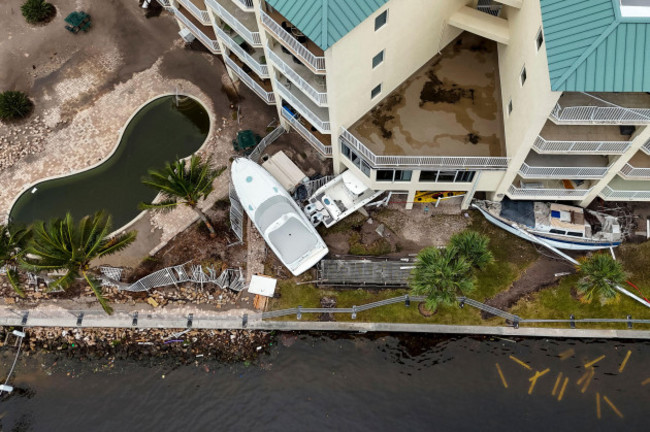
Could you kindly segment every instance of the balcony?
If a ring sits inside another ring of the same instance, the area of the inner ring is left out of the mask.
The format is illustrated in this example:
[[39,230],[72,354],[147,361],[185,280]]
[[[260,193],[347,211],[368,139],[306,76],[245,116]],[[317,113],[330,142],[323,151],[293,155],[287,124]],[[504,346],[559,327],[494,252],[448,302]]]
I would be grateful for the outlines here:
[[255,48],[248,46],[244,40],[231,30],[230,34],[217,26],[216,31],[218,36],[227,47],[262,78],[269,78],[269,74],[263,49]]
[[649,155],[650,155],[650,140],[644,144],[641,149],[643,152]]
[[564,154],[568,153],[577,154],[623,154],[630,146],[630,135],[621,135],[619,127],[615,126],[596,125],[592,126],[572,125],[559,126],[548,120],[532,147],[540,154]]
[[585,198],[589,193],[593,186],[592,182],[579,180],[552,180],[526,181],[521,178],[517,178],[512,186],[510,186],[507,192],[508,197],[512,199],[529,199],[552,200],[577,200]]
[[255,74],[252,75],[246,72],[247,67],[235,56],[232,54],[229,56],[224,56],[224,60],[227,66],[229,66],[234,73],[252,90],[269,105],[276,104],[275,96],[272,89],[272,86],[269,80],[262,80]]
[[254,7],[253,0],[232,0],[232,2],[242,10],[246,12],[254,12]]
[[211,8],[220,19],[229,26],[250,45],[253,47],[262,47],[260,35],[254,13],[244,12],[239,8],[230,0],[205,0],[207,5]]
[[[323,135],[314,130],[315,128],[303,119],[291,114],[289,110],[283,108],[281,111],[283,117],[288,120],[294,129],[311,145],[322,155],[325,157],[332,157],[331,135]],[[311,126],[312,131],[308,130]]]
[[172,8],[171,0],[157,0],[158,3],[166,9],[168,9],[168,10]]
[[650,95],[646,93],[596,93],[590,94],[574,92],[565,92],[560,98],[549,119],[558,124],[609,124],[632,125],[645,125],[650,124]]
[[507,167],[507,161],[503,135],[496,43],[465,32],[405,81],[401,86],[389,94],[370,111],[350,127],[345,139],[363,153],[359,147],[363,147],[374,166],[444,166],[451,163],[455,167],[468,167],[494,169],[503,169]]
[[583,179],[596,179],[604,177],[608,170],[610,162],[608,157],[595,155],[541,155],[533,151],[531,151],[519,171],[521,177],[527,179],[564,179],[568,178]]
[[639,201],[650,201],[650,182],[646,181],[630,181],[616,176],[603,190],[599,195],[605,200],[614,201],[620,200]]
[[641,151],[635,154],[621,170],[619,174],[622,177],[626,179],[650,180],[650,155]]
[[211,52],[214,54],[220,54],[220,48],[213,29],[211,25],[207,26],[202,25],[195,17],[185,11],[182,7],[178,8],[172,7],[173,12],[176,18]]
[[178,2],[194,16],[202,25],[207,26],[212,26],[211,21],[208,12],[205,8],[204,0],[178,0]]
[[327,134],[331,133],[331,128],[329,120],[329,112],[327,108],[322,108],[317,106],[303,93],[298,90],[290,89],[282,85],[277,85],[276,91],[280,94],[285,101],[289,104],[303,117],[322,133]]
[[[448,23],[453,26],[499,43],[508,45],[510,38],[510,33],[509,24],[507,20],[496,16],[501,8],[498,6],[488,9],[489,5],[483,5],[481,10],[474,9],[468,6],[464,6],[449,17]],[[493,11],[497,13],[489,13]]]
[[327,95],[325,81],[325,77],[321,75],[316,75],[292,55],[282,51],[282,46],[278,44],[273,48],[267,48],[270,60],[288,81],[299,88],[318,106],[327,106]]
[[[323,50],[303,35],[295,28],[290,28],[287,20],[281,15],[275,11],[271,11],[267,13],[260,9],[261,20],[262,24],[273,36],[280,43],[299,59],[314,73],[325,74],[325,60]],[[281,23],[285,23],[289,31],[282,27]],[[304,43],[299,42],[298,37],[305,41]],[[292,33],[299,34],[296,38]]]

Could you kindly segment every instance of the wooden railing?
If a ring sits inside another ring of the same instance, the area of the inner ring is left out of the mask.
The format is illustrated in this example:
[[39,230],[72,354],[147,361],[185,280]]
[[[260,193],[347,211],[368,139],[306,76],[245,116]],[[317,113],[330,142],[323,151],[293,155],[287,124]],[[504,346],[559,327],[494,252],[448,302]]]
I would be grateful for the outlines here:
[[233,61],[227,56],[224,56],[224,61],[242,81],[268,104],[275,104],[275,96],[273,92],[268,92],[258,83]]
[[261,37],[259,32],[251,31],[234,16],[231,14],[215,0],[205,0],[207,5],[212,8],[219,17],[231,27],[245,40],[252,46],[257,47],[262,47]]
[[283,108],[281,111],[283,117],[288,120],[294,129],[310,144],[325,157],[332,157],[332,147],[324,144],[319,140],[303,125],[300,122],[296,117]]
[[311,123],[322,133],[330,133],[331,129],[329,120],[322,120],[320,117],[304,104],[288,90],[283,85],[277,85],[276,89],[284,99],[288,102],[304,117]]
[[221,54],[220,49],[218,41],[211,39],[206,35],[197,27],[181,12],[177,8],[172,8],[174,14],[194,35],[196,37],[214,54]]
[[245,51],[242,47],[237,44],[233,38],[224,31],[217,27],[216,30],[217,35],[222,39],[223,43],[241,59],[245,63],[250,67],[262,78],[269,78],[268,66],[266,64],[262,64]]
[[211,26],[212,24],[207,10],[202,10],[197,7],[191,0],[178,0],[183,6],[185,8],[201,22],[202,25]]
[[592,179],[602,178],[608,171],[609,167],[547,167],[529,166],[528,164],[524,163],[518,173],[525,178],[557,178],[562,179],[569,178]]
[[533,145],[534,149],[539,153],[556,154],[570,153],[587,154],[621,154],[626,152],[631,143],[628,141],[559,141],[547,140],[538,135]]
[[309,82],[304,79],[289,65],[282,60],[282,58],[275,53],[267,46],[267,52],[270,59],[276,66],[291,82],[297,86],[315,103],[320,106],[327,106],[327,93],[320,92],[312,86]]

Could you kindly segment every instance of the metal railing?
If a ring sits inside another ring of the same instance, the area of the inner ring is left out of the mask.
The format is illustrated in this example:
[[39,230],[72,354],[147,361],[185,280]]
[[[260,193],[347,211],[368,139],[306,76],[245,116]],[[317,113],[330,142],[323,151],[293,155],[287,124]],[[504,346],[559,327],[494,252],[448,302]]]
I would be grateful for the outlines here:
[[245,40],[252,46],[257,47],[262,47],[261,37],[259,32],[251,31],[234,16],[231,14],[215,0],[205,0],[207,5],[212,8],[219,17],[232,28]]
[[304,79],[289,65],[282,60],[280,56],[273,52],[270,47],[267,47],[267,52],[270,59],[276,66],[291,82],[297,86],[315,103],[320,106],[327,106],[327,93],[320,92],[313,87],[309,82]]
[[262,78],[269,78],[268,65],[262,64],[245,51],[241,46],[236,43],[234,39],[224,31],[217,27],[216,30],[217,35],[222,39],[223,43],[245,63],[250,67]]
[[276,140],[283,134],[287,132],[282,126],[279,126],[265,136],[255,148],[247,158],[257,163],[259,162],[263,151],[272,143]]
[[519,171],[520,175],[525,178],[557,178],[561,179],[570,178],[595,179],[602,178],[608,171],[609,167],[544,167],[530,166],[524,162]]
[[641,148],[642,151],[647,154],[650,155],[650,140],[644,144]]
[[578,198],[583,198],[588,195],[592,188],[586,189],[564,189],[542,188],[518,188],[513,185],[511,185],[508,190],[507,194],[512,197],[526,197],[530,198],[539,197],[543,197]]
[[206,35],[187,18],[184,14],[177,9],[172,7],[174,14],[183,24],[185,26],[214,54],[219,54],[221,53],[218,41],[211,39]]
[[558,102],[549,116],[555,123],[570,124],[650,124],[650,109],[646,108],[631,108],[612,106],[582,106],[562,107]]
[[274,19],[262,10],[260,9],[261,21],[265,28],[275,36],[279,42],[283,44],[286,48],[290,50],[309,67],[313,69],[314,71],[323,73],[326,71],[325,64],[325,57],[320,57],[315,55],[304,46],[288,32],[281,27]]
[[321,120],[316,113],[315,113],[304,104],[288,90],[283,85],[278,85],[276,88],[277,92],[293,106],[304,117],[318,129],[322,133],[329,133],[331,129],[329,120]]
[[344,128],[341,128],[340,140],[350,147],[354,149],[375,168],[390,167],[413,167],[420,168],[424,167],[467,168],[505,170],[508,166],[508,157],[467,157],[423,156],[391,156],[385,155],[379,156],[374,153],[362,143],[351,133]]
[[235,4],[243,10],[247,12],[252,12],[254,11],[254,7],[253,0],[232,0]]
[[547,140],[538,135],[533,145],[534,149],[539,153],[557,154],[568,153],[591,154],[620,154],[625,153],[631,144],[629,141],[561,141]]
[[170,9],[172,7],[171,0],[157,0],[158,3],[166,9]]
[[502,8],[502,4],[497,4],[492,1],[494,0],[478,0],[477,9],[478,10],[493,16],[498,16]]
[[324,144],[319,140],[303,125],[300,122],[297,118],[284,109],[282,109],[281,112],[283,117],[288,120],[294,129],[313,147],[321,154],[326,157],[332,157],[332,147]]
[[650,179],[650,168],[637,168],[633,166],[626,162],[626,165],[621,169],[620,173],[623,177],[627,178],[638,179]]
[[198,7],[190,0],[178,0],[183,6],[185,8],[200,21],[203,25],[210,26],[212,25],[209,15],[207,10],[202,10]]
[[650,199],[650,190],[645,191],[623,190],[616,190],[610,187],[611,186],[606,186],[600,194],[601,197],[607,199],[628,199],[632,200],[637,199]]
[[228,56],[224,56],[224,61],[247,86],[257,94],[268,104],[276,104],[275,96],[273,92],[268,92],[242,69],[232,60]]

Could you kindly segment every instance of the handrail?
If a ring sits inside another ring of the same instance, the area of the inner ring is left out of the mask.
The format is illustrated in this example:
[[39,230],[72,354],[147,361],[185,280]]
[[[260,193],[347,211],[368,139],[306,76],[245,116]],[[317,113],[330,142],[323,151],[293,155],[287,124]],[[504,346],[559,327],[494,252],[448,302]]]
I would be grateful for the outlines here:
[[292,82],[296,85],[315,103],[320,106],[327,106],[327,93],[320,92],[313,87],[310,83],[303,78],[289,65],[281,59],[282,58],[272,51],[270,47],[267,47],[267,52],[271,61],[273,62],[280,71],[284,75]]
[[532,146],[540,153],[553,153],[560,154],[565,153],[596,154],[624,154],[632,143],[628,141],[563,141],[547,140],[539,135]]
[[202,10],[197,7],[191,0],[178,0],[182,5],[192,13],[203,25],[210,26],[212,25],[209,15],[207,10]]
[[332,147],[324,144],[313,135],[309,131],[305,126],[301,124],[299,120],[293,116],[286,110],[282,108],[281,112],[283,117],[289,121],[290,123],[296,130],[304,138],[318,151],[325,157],[332,157]]
[[211,39],[206,35],[197,27],[181,12],[176,8],[172,7],[174,14],[186,27],[190,29],[194,35],[214,54],[219,54],[221,53],[218,41]]
[[558,102],[549,117],[556,123],[569,124],[580,124],[584,123],[595,124],[650,124],[650,108],[630,108],[614,106],[582,106],[562,107]]
[[290,33],[285,30],[270,16],[262,10],[260,10],[261,22],[269,31],[277,37],[278,41],[282,43],[287,48],[291,50],[298,57],[315,71],[324,73],[326,71],[325,64],[325,57],[320,57],[315,55],[293,37]]
[[608,185],[601,191],[600,196],[603,198],[628,199],[650,199],[650,190],[646,191],[622,190],[616,190],[612,188]]
[[254,11],[254,7],[253,0],[232,0],[235,4],[243,10],[247,12],[252,12]]
[[229,57],[224,55],[223,57],[226,64],[239,76],[241,80],[245,82],[248,86],[250,88],[268,104],[275,104],[275,94],[272,92],[268,92],[242,69],[233,61]]
[[260,78],[269,78],[268,66],[260,63],[249,54],[240,46],[224,31],[218,27],[216,27],[216,33],[221,38],[225,45],[239,57],[239,58],[256,72]]
[[261,37],[259,32],[251,31],[234,16],[229,12],[215,0],[205,0],[208,6],[212,8],[221,19],[237,31],[237,33],[251,45],[255,47],[262,47]]
[[322,133],[330,133],[330,122],[327,120],[321,120],[316,114],[293,95],[284,86],[280,85],[276,87],[276,91],[296,109],[311,123]]
[[345,128],[341,128],[340,138],[347,145],[354,149],[371,164],[373,168],[390,167],[421,167],[474,168],[502,170],[508,167],[508,157],[487,157],[421,156],[392,156],[384,155],[378,156],[367,147]]
[[624,177],[634,179],[650,179],[650,168],[639,168],[635,167],[629,163],[626,163],[624,167],[621,169],[620,174]]
[[157,0],[158,3],[166,9],[168,9],[172,7],[171,0]]
[[650,155],[650,140],[648,140],[641,148],[642,151],[647,154]]
[[263,151],[283,134],[287,131],[280,125],[263,138],[247,158],[257,163],[259,163]]
[[508,190],[508,195],[519,197],[550,197],[555,196],[580,198],[586,196],[593,188],[585,189],[565,189],[543,188],[518,188],[511,184]]
[[525,163],[523,163],[519,171],[520,175],[525,178],[565,178],[569,177],[589,179],[593,179],[602,178],[608,171],[609,167],[547,167],[531,166]]

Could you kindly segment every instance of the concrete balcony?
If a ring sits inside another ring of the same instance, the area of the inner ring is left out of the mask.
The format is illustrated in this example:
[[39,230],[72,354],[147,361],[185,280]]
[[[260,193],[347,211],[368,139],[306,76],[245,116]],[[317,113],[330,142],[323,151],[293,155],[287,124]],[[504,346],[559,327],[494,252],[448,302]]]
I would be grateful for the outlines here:
[[560,98],[556,106],[550,115],[550,119],[557,124],[581,124],[585,125],[600,124],[633,125],[645,125],[650,124],[650,95],[646,93],[596,93],[590,94],[574,92],[565,92]]
[[650,180],[650,156],[644,152],[640,151],[635,154],[621,170],[619,174],[623,178],[631,180]]
[[211,26],[211,22],[210,17],[203,1],[204,0],[177,0],[180,4],[194,16],[202,25],[207,26]]
[[288,120],[294,130],[297,132],[324,157],[332,157],[331,135],[324,135],[317,132],[314,127],[302,118],[300,118],[296,115],[291,113],[288,109],[284,108],[281,111],[283,117]]
[[506,194],[510,199],[528,199],[551,200],[577,200],[587,197],[593,186],[592,182],[579,180],[545,180],[533,181],[517,178],[512,186],[510,186]]
[[270,60],[274,65],[289,82],[297,87],[302,91],[317,105],[322,107],[327,105],[327,94],[325,76],[317,75],[313,73],[291,54],[283,52],[281,44],[275,44],[274,48],[267,48]]
[[[326,70],[325,65],[325,59],[323,50],[305,36],[300,33],[295,27],[291,27],[289,21],[276,11],[272,11],[266,12],[262,10],[260,12],[262,24],[273,37],[295,56],[303,62],[312,72],[320,74],[325,74]],[[286,31],[281,23],[285,23]],[[298,38],[303,41],[299,42]]]
[[205,0],[206,4],[223,22],[229,26],[250,45],[253,47],[262,47],[261,39],[254,13],[244,12],[239,8],[230,0]]
[[641,148],[642,151],[647,154],[650,155],[650,140],[644,144]]
[[316,128],[320,133],[327,134],[331,133],[331,126],[329,120],[329,112],[327,108],[322,108],[317,106],[303,93],[296,89],[290,89],[282,85],[277,85],[276,90],[282,98],[287,103],[291,106],[291,113],[298,113]]
[[576,125],[569,125],[559,126],[552,122],[548,121],[533,145],[534,150],[541,154],[621,154],[628,150],[630,143],[630,135],[621,135],[619,127],[615,126],[596,125],[592,126]]
[[264,101],[271,106],[276,103],[275,95],[273,92],[270,80],[262,80],[255,74],[248,73],[246,69],[250,70],[247,66],[240,61],[237,57],[232,54],[228,55],[224,55],[224,60],[226,64],[239,78],[243,82]]
[[215,33],[211,25],[209,26],[202,25],[197,19],[181,6],[180,8],[170,7],[176,17],[181,23],[187,29],[213,54],[220,54],[221,52]]
[[260,78],[269,78],[269,73],[264,54],[264,50],[259,48],[254,48],[246,44],[244,40],[232,31],[229,33],[218,27],[216,29],[217,34],[227,48],[241,59],[240,60],[246,64],[259,75]]
[[[464,6],[449,17],[448,23],[453,26],[458,28],[475,34],[498,43],[504,44],[508,44],[510,39],[510,32],[508,20],[498,17],[486,10],[488,14],[468,6]],[[489,10],[496,10],[495,7]]]
[[610,162],[608,157],[595,155],[541,155],[533,151],[528,156],[519,171],[519,175],[525,179],[564,179],[568,178],[583,179],[596,179],[604,177],[609,168]]
[[650,181],[632,181],[626,180],[620,177],[615,177],[603,190],[599,195],[602,198],[609,201],[650,201]]
[[254,7],[253,0],[231,0],[234,4],[242,10],[246,12],[254,12]]

